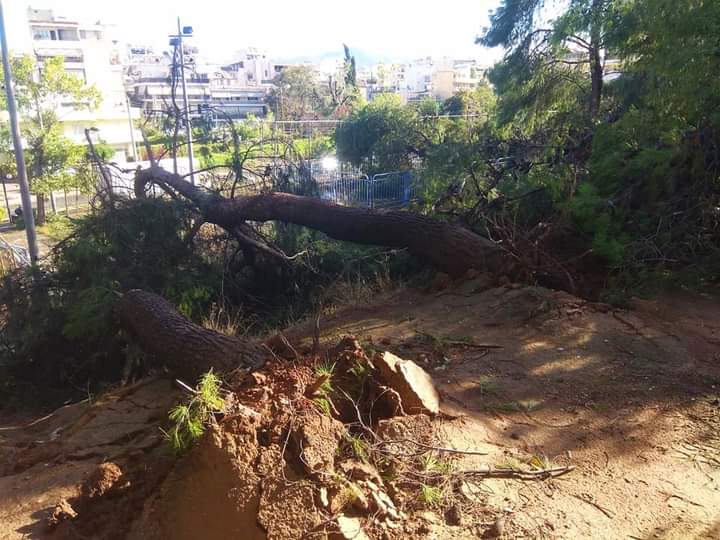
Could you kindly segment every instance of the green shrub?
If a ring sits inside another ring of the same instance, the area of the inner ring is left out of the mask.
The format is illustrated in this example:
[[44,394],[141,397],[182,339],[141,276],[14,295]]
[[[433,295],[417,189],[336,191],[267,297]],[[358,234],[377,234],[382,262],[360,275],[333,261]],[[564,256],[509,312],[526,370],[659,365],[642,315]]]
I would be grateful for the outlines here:
[[177,455],[183,454],[203,435],[206,426],[212,419],[214,414],[223,411],[225,404],[220,392],[221,388],[221,382],[218,376],[211,371],[202,376],[192,396],[187,403],[177,405],[169,412],[169,418],[173,424],[169,431],[163,433],[172,451]]
[[47,217],[46,224],[38,228],[38,232],[42,233],[48,236],[53,240],[57,242],[65,239],[72,234],[75,224],[72,218],[62,214],[54,214]]
[[123,202],[111,210],[99,210],[72,222],[73,233],[55,248],[49,261],[39,268],[33,276],[23,271],[7,275],[0,290],[0,303],[5,309],[5,320],[0,330],[6,349],[0,351],[0,362],[17,370],[18,375],[46,385],[86,388],[88,381],[117,381],[122,371],[124,340],[112,316],[112,306],[119,293],[136,288],[145,289],[163,295],[189,317],[199,321],[217,295],[222,278],[221,268],[196,251],[186,236],[192,225],[187,207],[174,202],[148,199]]

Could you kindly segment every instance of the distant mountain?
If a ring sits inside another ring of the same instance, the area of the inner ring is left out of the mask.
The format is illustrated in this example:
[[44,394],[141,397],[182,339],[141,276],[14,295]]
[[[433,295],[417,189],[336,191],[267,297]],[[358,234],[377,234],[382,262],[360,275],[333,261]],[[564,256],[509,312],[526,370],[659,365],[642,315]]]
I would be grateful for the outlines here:
[[[273,57],[276,62],[289,64],[306,63],[319,64],[336,60],[341,60],[344,56],[342,44],[340,44],[337,50],[327,51],[309,55],[290,56],[286,57],[282,56],[278,56]],[[400,56],[394,56],[384,53],[376,53],[361,49],[354,49],[350,47],[351,54],[355,57],[357,67],[367,68],[379,63],[401,63],[409,61],[411,59]]]

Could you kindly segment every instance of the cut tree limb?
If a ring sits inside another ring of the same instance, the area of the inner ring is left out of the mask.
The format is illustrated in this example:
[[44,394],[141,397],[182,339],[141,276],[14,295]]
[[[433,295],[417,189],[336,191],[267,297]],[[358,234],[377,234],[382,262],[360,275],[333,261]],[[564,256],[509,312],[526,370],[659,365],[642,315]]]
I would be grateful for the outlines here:
[[251,341],[224,335],[193,323],[186,319],[168,302],[156,294],[141,290],[130,290],[115,304],[115,312],[123,327],[135,337],[145,351],[152,354],[175,374],[193,382],[210,369],[220,372],[226,372],[239,367],[255,368],[262,365],[267,354],[262,346]]
[[405,211],[387,211],[340,206],[319,199],[283,193],[269,193],[229,199],[192,184],[180,176],[155,166],[138,172],[135,182],[135,195],[144,198],[147,185],[153,183],[168,187],[194,203],[207,222],[213,223],[229,231],[236,230],[247,221],[263,222],[280,221],[307,227],[320,231],[335,239],[362,244],[406,248],[413,255],[454,276],[460,276],[470,268],[498,273],[506,269],[507,258],[496,243],[463,227],[426,216]]

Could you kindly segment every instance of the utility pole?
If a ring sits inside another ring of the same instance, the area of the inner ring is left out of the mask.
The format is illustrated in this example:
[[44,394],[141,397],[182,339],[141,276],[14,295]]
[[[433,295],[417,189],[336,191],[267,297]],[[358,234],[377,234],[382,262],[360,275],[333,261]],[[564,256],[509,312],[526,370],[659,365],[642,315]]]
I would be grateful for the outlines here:
[[136,143],[134,133],[134,128],[131,111],[130,103],[127,92],[127,89],[125,89],[125,101],[128,119],[131,140],[132,148],[132,153],[135,163],[139,162],[138,161],[138,155],[136,147]]
[[26,167],[20,134],[19,123],[11,73],[2,1],[0,0],[0,46],[2,50],[2,59],[4,74],[5,89],[7,97],[7,102],[10,119],[10,124],[16,162],[18,179],[20,189],[24,221],[31,264],[35,265],[38,259],[38,249],[36,236],[35,225]]
[[192,27],[181,27],[180,19],[178,16],[177,20],[178,34],[170,37],[177,40],[177,45],[180,51],[180,69],[185,121],[189,162],[189,168],[191,183],[195,184],[193,165],[193,155],[192,132],[190,117],[190,113],[187,94],[185,75],[184,50],[183,47],[183,36],[192,36]]

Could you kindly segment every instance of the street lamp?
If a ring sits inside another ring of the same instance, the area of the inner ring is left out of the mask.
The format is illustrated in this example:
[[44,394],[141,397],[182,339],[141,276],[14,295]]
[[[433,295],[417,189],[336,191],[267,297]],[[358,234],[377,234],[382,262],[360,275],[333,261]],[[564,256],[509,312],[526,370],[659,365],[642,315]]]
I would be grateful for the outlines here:
[[190,180],[193,185],[195,184],[193,165],[194,158],[193,155],[192,132],[185,77],[184,51],[182,41],[184,37],[192,37],[194,29],[190,26],[181,26],[180,19],[178,16],[177,21],[178,33],[174,35],[170,35],[170,45],[179,47],[180,55],[180,61],[181,83],[183,94],[184,116],[188,148]]

